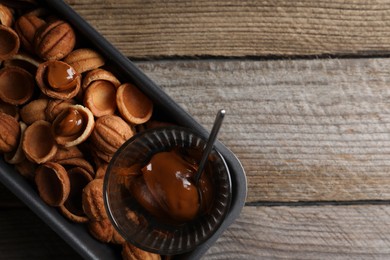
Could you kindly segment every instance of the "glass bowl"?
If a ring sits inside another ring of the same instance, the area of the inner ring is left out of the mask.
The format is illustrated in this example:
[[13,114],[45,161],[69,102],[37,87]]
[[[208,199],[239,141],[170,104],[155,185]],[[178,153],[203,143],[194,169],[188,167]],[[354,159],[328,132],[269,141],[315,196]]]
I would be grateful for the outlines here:
[[[206,139],[192,130],[181,127],[169,127],[150,129],[137,134],[122,145],[115,154],[108,167],[104,182],[104,199],[109,218],[118,231],[127,241],[144,250],[163,255],[175,255],[191,251],[201,244],[206,242],[217,230],[224,220],[229,210],[232,196],[231,177],[226,162],[219,152],[213,149],[209,157],[199,185],[198,193],[204,194],[199,199],[199,210],[193,218],[179,221],[172,218],[171,212],[162,212],[154,209],[163,205],[158,201],[151,204],[158,206],[150,208],[143,201],[157,198],[150,190],[151,186],[145,185],[146,176],[144,170],[153,157],[164,152],[171,152],[177,154],[187,162],[193,164],[200,161],[201,154],[206,145]],[[177,194],[177,198],[181,198],[181,194]],[[192,205],[183,205],[188,208]],[[200,193],[205,190],[209,192]]]

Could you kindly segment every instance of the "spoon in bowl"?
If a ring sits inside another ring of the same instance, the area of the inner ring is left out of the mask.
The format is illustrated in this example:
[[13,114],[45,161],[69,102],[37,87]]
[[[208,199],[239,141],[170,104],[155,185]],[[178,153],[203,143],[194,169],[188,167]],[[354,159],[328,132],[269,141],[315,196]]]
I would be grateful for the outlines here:
[[207,160],[216,140],[216,138],[222,124],[225,114],[225,109],[220,109],[217,114],[211,131],[204,150],[196,173],[194,177],[194,182],[197,187],[199,182],[199,181],[204,169]]

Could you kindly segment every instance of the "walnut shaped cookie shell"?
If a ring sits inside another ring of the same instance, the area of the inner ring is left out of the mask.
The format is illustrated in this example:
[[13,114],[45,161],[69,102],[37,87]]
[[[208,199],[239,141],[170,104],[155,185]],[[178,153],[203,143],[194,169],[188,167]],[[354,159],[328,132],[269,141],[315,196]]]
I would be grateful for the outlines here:
[[133,136],[135,132],[123,119],[118,116],[112,115],[105,115],[107,116],[99,117],[96,121],[95,127],[91,135],[90,139],[92,143],[96,148],[97,152],[112,156],[122,144]]
[[18,67],[24,69],[33,75],[35,75],[38,67],[41,62],[41,61],[33,56],[23,52],[19,52],[8,59],[3,61],[3,67],[9,67],[13,66]]
[[83,78],[82,87],[83,90],[87,89],[94,81],[101,80],[107,81],[111,83],[117,88],[119,87],[121,83],[120,82],[113,73],[110,72],[106,70],[99,68],[88,72]]
[[118,109],[123,118],[129,123],[134,124],[141,124],[147,122],[151,118],[153,110],[153,105],[152,101],[137,88],[137,87],[130,83],[126,83],[119,86],[116,93],[116,101]]
[[37,71],[35,79],[42,93],[52,98],[58,99],[65,100],[71,99],[77,95],[80,89],[81,85],[81,78],[80,74],[75,71],[73,67],[63,61],[54,61],[47,61],[40,64]]
[[45,24],[39,28],[35,34],[33,44],[35,48],[35,53],[40,57],[45,60],[59,60],[63,58],[69,54],[73,49],[75,45],[76,41],[76,36],[74,31],[70,24],[62,20],[54,20],[50,22]]
[[88,224],[88,229],[90,234],[95,238],[100,241],[104,243],[110,243],[114,234],[114,228],[109,219],[104,219],[100,221],[90,221]]
[[80,159],[83,157],[83,153],[81,152],[77,146],[65,147],[60,146],[58,149],[56,154],[52,160],[52,161],[59,162],[65,160]]
[[96,69],[104,65],[105,64],[105,60],[104,59],[99,53],[94,50],[87,48],[81,48],[73,51],[64,58],[64,62],[68,63],[70,65],[80,74],[91,70]]
[[33,95],[35,85],[33,76],[27,71],[19,67],[13,66],[8,67],[0,69],[0,99],[9,104],[14,105],[21,105],[25,103],[30,100]]
[[21,135],[21,131],[20,126],[18,122],[15,118],[10,115],[0,112],[0,152],[10,152],[16,149]]
[[12,9],[8,7],[7,6],[0,3],[0,24],[4,25],[5,26],[11,27],[13,23],[14,19],[13,17],[13,13],[14,13]]
[[125,260],[142,260],[140,259],[147,260],[160,260],[161,258],[161,256],[157,254],[145,251],[135,246],[128,242],[122,245],[122,258]]
[[75,167],[68,170],[67,172],[70,183],[70,189],[69,194],[67,198],[64,202],[59,208],[62,214],[70,220],[77,223],[85,223],[89,220],[84,211],[82,207],[82,191],[84,188],[92,179],[91,175],[87,171],[79,167]]
[[36,121],[41,120],[46,120],[46,116],[45,111],[46,108],[48,103],[48,99],[44,98],[40,98],[42,99],[37,99],[30,102],[21,108],[19,113],[21,118],[23,122],[29,125]]
[[4,154],[4,159],[7,163],[12,164],[18,164],[24,161],[25,159],[25,155],[22,148],[22,142],[24,134],[24,132],[27,127],[27,126],[23,121],[19,121],[20,129],[20,135],[19,142],[17,148],[10,152]]
[[108,219],[103,219],[100,221],[90,221],[88,224],[88,229],[91,235],[98,240],[104,243],[111,243],[121,245],[127,242],[125,240],[114,227],[109,219],[107,218]]
[[[64,168],[68,170],[68,169],[77,168],[75,167],[80,168],[86,171],[91,177],[91,178],[95,178],[95,173],[94,168],[90,162],[84,158],[78,157],[80,158],[75,157],[77,158],[70,158],[59,160],[56,162],[60,164],[65,167]],[[76,148],[76,146],[73,146],[69,148],[65,148],[66,149],[69,149]],[[61,149],[65,149],[63,148],[61,148]]]
[[19,107],[5,102],[0,99],[0,113],[4,113],[9,115],[13,117],[17,120],[19,120],[20,115],[19,112]]
[[45,110],[46,118],[51,122],[65,109],[71,106],[76,104],[76,101],[72,99],[67,100],[55,99],[50,99]]
[[116,90],[115,86],[111,83],[107,81],[103,80],[97,80],[90,84],[90,86],[85,90],[83,104],[91,110],[95,117],[100,117],[106,115],[111,115],[115,113],[116,109]]
[[31,161],[35,163],[40,164],[50,161],[55,155],[57,151],[58,147],[51,130],[51,125],[49,122],[42,120],[38,120],[33,123],[27,127],[24,133],[22,144],[22,148],[27,158]]
[[19,37],[15,31],[10,27],[6,26],[0,24],[0,61],[5,60],[11,57],[17,53],[19,49],[20,45],[20,41]]
[[69,147],[77,145],[85,141],[91,134],[94,128],[95,124],[94,116],[89,109],[81,105],[71,105],[58,114],[54,120],[52,126],[52,131],[55,137],[56,142],[60,145],[65,147]]
[[120,84],[119,80],[110,72],[106,70],[102,69],[94,69],[86,74],[83,79],[82,85],[83,99],[83,104],[91,110],[95,117],[100,117],[106,115],[114,114],[117,106],[116,103],[116,91]]
[[69,195],[70,189],[70,181],[67,173],[64,167],[57,163],[52,162],[48,162],[36,168],[35,175],[35,183],[37,187],[40,196],[44,202],[51,206],[57,207],[62,205],[67,199]]
[[46,24],[46,22],[42,19],[35,15],[29,14],[20,17],[16,20],[15,25],[15,30],[18,34],[22,45],[25,49],[31,53],[34,53],[34,39],[35,35],[39,28]]
[[104,205],[103,192],[103,179],[95,179],[86,185],[82,193],[82,206],[85,213],[91,221],[101,221],[108,218],[106,210]]

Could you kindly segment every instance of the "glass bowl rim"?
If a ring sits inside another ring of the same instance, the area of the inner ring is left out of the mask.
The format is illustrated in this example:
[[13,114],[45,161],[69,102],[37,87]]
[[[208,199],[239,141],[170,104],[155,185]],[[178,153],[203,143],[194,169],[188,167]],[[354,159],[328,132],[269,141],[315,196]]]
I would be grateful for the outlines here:
[[137,133],[121,145],[114,154],[106,169],[106,173],[103,179],[103,196],[104,206],[107,213],[108,218],[115,229],[120,234],[124,237],[125,241],[130,243],[146,251],[158,254],[165,255],[177,255],[190,252],[195,249],[199,246],[206,243],[217,231],[221,227],[227,216],[229,212],[231,207],[233,194],[232,179],[230,170],[223,155],[218,150],[216,146],[213,147],[213,150],[220,160],[226,171],[227,182],[228,188],[228,200],[224,211],[221,218],[221,221],[217,223],[211,231],[205,236],[201,242],[185,249],[186,250],[171,250],[172,252],[163,251],[149,247],[139,243],[132,239],[128,239],[128,236],[122,235],[123,231],[118,226],[109,204],[109,201],[107,189],[110,173],[112,166],[113,159],[117,157],[129,144],[133,142],[137,139],[154,132],[166,130],[171,131],[185,131],[196,136],[206,143],[208,139],[203,134],[190,128],[186,127],[173,125],[167,126],[161,126],[148,129],[142,131]]

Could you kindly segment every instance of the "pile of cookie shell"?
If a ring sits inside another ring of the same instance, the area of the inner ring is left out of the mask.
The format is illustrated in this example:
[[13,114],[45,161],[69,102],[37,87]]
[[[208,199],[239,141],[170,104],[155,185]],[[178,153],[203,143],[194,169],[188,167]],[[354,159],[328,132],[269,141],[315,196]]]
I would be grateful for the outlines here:
[[14,165],[18,172],[34,186],[44,202],[57,209],[71,221],[87,225],[90,234],[101,242],[116,244],[121,247],[123,259],[161,259],[162,256],[144,251],[127,242],[123,238],[114,228],[108,218],[103,201],[103,178],[109,162],[117,149],[137,132],[157,124],[151,121],[154,103],[130,82],[121,82],[105,61],[104,57],[91,47],[79,43],[77,33],[68,22],[35,5],[35,1],[31,0],[27,3],[35,8],[14,8],[0,3],[0,151],[7,163]]

